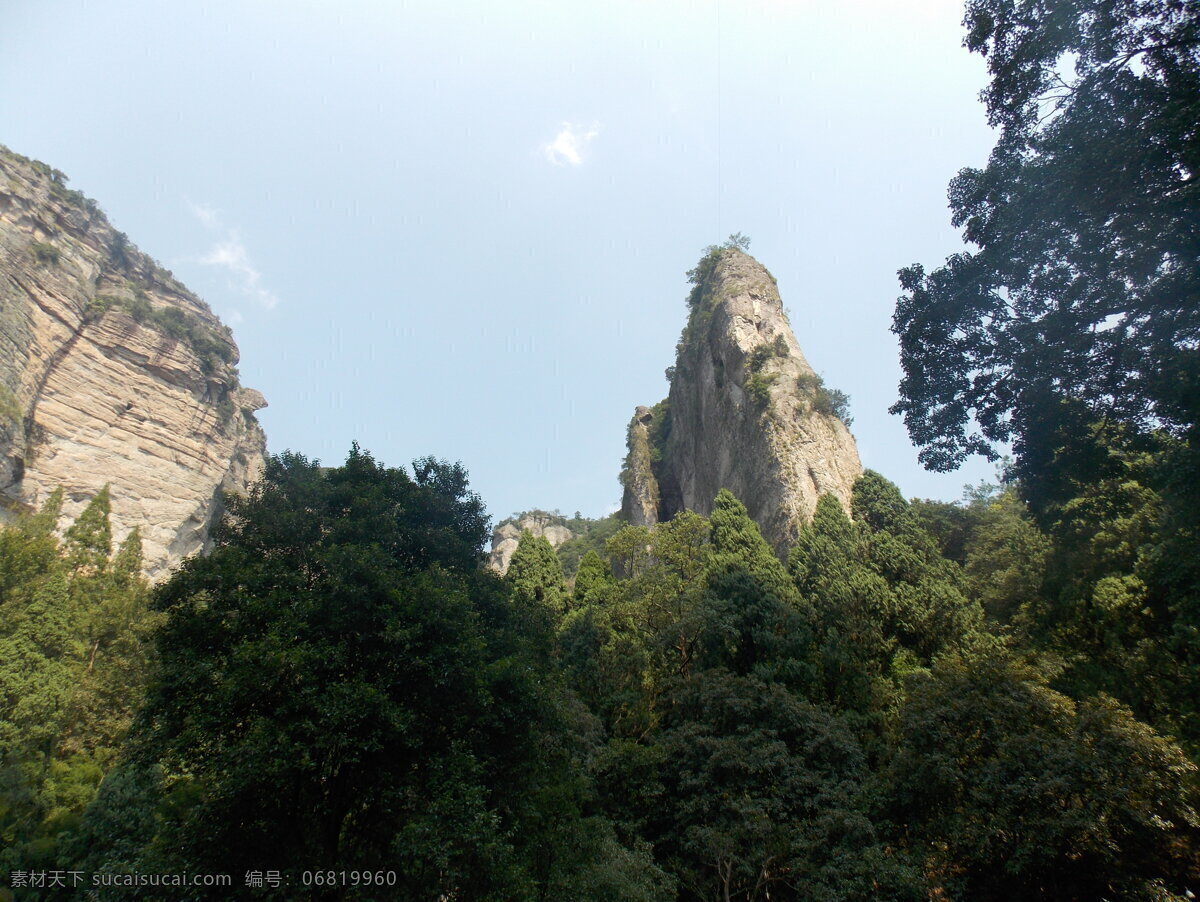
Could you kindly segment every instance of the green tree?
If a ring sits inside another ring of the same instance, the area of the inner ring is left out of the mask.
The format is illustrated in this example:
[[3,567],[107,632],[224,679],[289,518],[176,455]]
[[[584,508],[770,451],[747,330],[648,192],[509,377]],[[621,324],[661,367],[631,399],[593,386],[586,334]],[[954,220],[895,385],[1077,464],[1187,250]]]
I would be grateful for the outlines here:
[[845,716],[874,762],[883,757],[886,734],[904,702],[904,677],[914,670],[928,667],[939,655],[983,641],[981,608],[965,596],[960,567],[941,556],[936,540],[924,530],[915,512],[891,483],[869,470],[855,485],[852,497],[853,522],[833,495],[820,498],[812,523],[801,531],[788,563],[799,590],[812,607],[823,700]]
[[156,620],[147,609],[139,536],[135,529],[110,561],[108,554],[111,531],[108,519],[108,490],[98,495],[69,528],[61,550],[52,532],[61,509],[62,491],[51,494],[41,511],[0,532],[0,808],[0,832],[6,845],[0,860],[11,867],[58,867],[60,840],[72,830],[107,774],[112,771],[151,666],[149,634]]
[[726,489],[721,489],[715,498],[711,518],[713,560],[709,570],[714,573],[743,570],[752,575],[762,587],[781,600],[799,604],[799,598],[785,568],[764,539],[758,526],[750,517],[744,504]]
[[931,894],[949,898],[979,900],[1041,899],[1065,900],[1181,898],[1198,877],[1194,788],[1196,769],[1175,744],[1133,718],[1130,711],[1104,695],[1079,702],[1049,688],[1045,674],[1009,655],[994,652],[983,655],[947,655],[929,672],[913,673],[890,770],[891,806],[912,856],[931,881]]
[[969,641],[978,631],[982,622],[982,610],[965,596],[962,575],[959,568],[942,556],[935,541],[922,527],[915,513],[894,484],[872,471],[866,471],[854,486],[851,505],[854,518],[866,526],[865,553],[867,565],[887,581],[892,596],[888,604],[887,628],[901,643],[924,661],[930,661],[936,654]]
[[848,729],[834,717],[776,685],[716,668],[698,673],[678,688],[658,742],[665,809],[657,826],[656,846],[661,858],[678,877],[686,899],[866,899],[875,897],[906,898],[895,884],[904,882],[886,860],[872,824],[864,810],[865,756]]
[[514,551],[505,578],[521,600],[545,612],[555,622],[566,612],[568,595],[562,567],[549,541],[543,536],[534,536],[527,530],[522,533],[517,547]]
[[904,376],[893,412],[901,413],[927,467],[955,469],[971,452],[995,457],[998,444],[1013,440],[1020,468],[1047,437],[1073,431],[1046,427],[1061,419],[1069,401],[1083,424],[1107,419],[1145,430],[1163,425],[1182,432],[1195,428],[1200,407],[1200,275],[1197,221],[1200,162],[1200,15],[1191,0],[969,0],[966,9],[967,47],[986,59],[991,79],[983,94],[989,120],[1001,133],[985,170],[963,169],[949,187],[953,220],[974,250],[954,255],[930,274],[918,264],[903,270],[893,329],[899,335]]
[[105,568],[112,550],[112,536],[110,522],[111,503],[109,486],[105,485],[89,503],[64,534],[64,544],[68,563],[75,572],[98,573]]
[[815,633],[824,688],[822,699],[839,710],[870,718],[889,704],[895,689],[887,679],[900,646],[887,629],[891,593],[885,579],[867,564],[863,528],[851,522],[838,500],[830,494],[820,498],[812,521],[801,532],[789,556],[789,566],[800,591],[813,607]]
[[589,549],[580,562],[576,573],[573,592],[575,604],[579,607],[602,603],[610,593],[614,582],[610,567],[594,549]]
[[560,881],[569,843],[579,839],[578,792],[561,736],[564,720],[552,676],[537,651],[548,642],[547,627],[527,618],[502,581],[480,567],[487,520],[460,467],[426,459],[414,465],[414,475],[382,466],[355,445],[342,467],[325,468],[291,453],[268,460],[262,482],[245,498],[231,498],[209,556],[189,559],[155,595],[167,618],[159,640],[160,669],[130,751],[130,786],[149,783],[158,800],[142,849],[163,851],[172,866],[227,872],[271,867],[292,870],[377,868],[384,861],[400,873],[401,894],[451,893],[472,898],[528,898]]
[[966,546],[965,573],[970,596],[978,601],[988,615],[1002,623],[1008,622],[1024,607],[1027,611],[1038,606],[1043,590],[1047,561],[1051,548],[1051,542],[1032,522],[1015,489],[1009,488],[999,495],[978,512],[976,522]]

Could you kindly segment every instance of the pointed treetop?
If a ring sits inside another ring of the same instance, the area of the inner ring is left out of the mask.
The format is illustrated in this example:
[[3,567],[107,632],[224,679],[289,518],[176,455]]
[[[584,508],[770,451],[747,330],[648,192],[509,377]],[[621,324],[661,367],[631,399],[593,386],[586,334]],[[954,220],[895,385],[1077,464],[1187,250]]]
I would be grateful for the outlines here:
[[715,556],[714,573],[746,570],[765,588],[783,600],[794,600],[796,596],[795,587],[783,566],[763,537],[758,526],[750,517],[744,504],[725,488],[717,493],[710,519],[712,529],[711,540]]
[[112,534],[110,520],[111,504],[109,487],[107,483],[92,500],[64,534],[64,543],[69,566],[74,570],[89,569],[99,572],[106,567],[112,548]]
[[614,582],[610,568],[593,548],[587,552],[581,560],[575,578],[574,595],[577,605],[595,604]]
[[562,567],[552,545],[544,536],[533,536],[530,531],[524,530],[511,559],[505,578],[519,595],[544,607],[558,616],[565,612],[567,595]]
[[64,494],[63,489],[59,486],[53,490],[36,513],[27,517],[22,524],[25,532],[32,536],[48,536],[52,534],[56,527],[61,514]]

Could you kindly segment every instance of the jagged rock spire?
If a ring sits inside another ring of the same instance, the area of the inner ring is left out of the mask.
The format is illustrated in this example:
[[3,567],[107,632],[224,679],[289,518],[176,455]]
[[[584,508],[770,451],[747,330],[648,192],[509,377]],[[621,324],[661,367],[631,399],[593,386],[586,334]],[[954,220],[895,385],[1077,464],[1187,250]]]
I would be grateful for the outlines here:
[[647,524],[667,519],[686,508],[708,516],[717,492],[724,487],[740,498],[778,552],[793,543],[800,525],[810,519],[820,496],[830,492],[848,507],[852,486],[862,471],[854,439],[839,415],[838,396],[825,388],[802,354],[785,314],[774,278],[759,262],[735,246],[712,250],[698,265],[689,319],[679,343],[669,397],[654,408],[639,407],[629,429],[629,453],[621,479],[625,487],[622,512],[631,523]]

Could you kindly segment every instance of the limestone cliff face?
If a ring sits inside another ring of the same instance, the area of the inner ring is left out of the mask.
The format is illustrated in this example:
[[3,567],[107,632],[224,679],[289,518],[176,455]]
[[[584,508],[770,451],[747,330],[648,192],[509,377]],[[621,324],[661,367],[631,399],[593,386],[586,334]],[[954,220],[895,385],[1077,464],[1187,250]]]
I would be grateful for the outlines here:
[[202,302],[110,226],[102,212],[78,192],[68,190],[61,173],[0,148],[0,502],[6,516],[38,506],[56,486],[65,488],[64,523],[107,483],[111,485],[114,537],[118,542],[133,526],[141,527],[147,573],[153,578],[204,546],[221,490],[243,491],[260,471],[266,441],[253,413],[266,405],[261,393],[238,385],[236,347],[228,330]]
[[781,552],[794,541],[800,526],[810,518],[821,494],[832,493],[848,507],[852,486],[862,471],[854,439],[836,412],[836,402],[804,358],[784,312],[774,278],[761,264],[735,247],[711,252],[698,266],[689,320],[679,344],[668,400],[652,408],[639,407],[629,431],[629,453],[623,473],[625,518],[636,524],[668,519],[684,508],[708,515],[717,492],[725,487],[741,499],[770,542]]
[[544,536],[554,548],[575,537],[573,532],[562,523],[562,518],[542,511],[524,512],[515,518],[502,522],[493,532],[488,564],[502,575],[506,573],[512,556],[518,545],[523,532],[528,531],[535,537]]

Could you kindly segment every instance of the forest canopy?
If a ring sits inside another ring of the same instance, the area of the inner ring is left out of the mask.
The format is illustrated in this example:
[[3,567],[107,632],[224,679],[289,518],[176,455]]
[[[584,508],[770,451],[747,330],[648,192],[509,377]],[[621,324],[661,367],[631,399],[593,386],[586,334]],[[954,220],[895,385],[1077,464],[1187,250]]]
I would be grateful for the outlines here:
[[[987,113],[1001,137],[985,169],[964,169],[950,186],[952,215],[971,247],[935,269],[904,268],[894,322],[905,372],[897,405],[928,467],[953,470],[968,454],[1015,453],[994,482],[970,488],[960,503],[909,499],[880,472],[864,471],[848,498],[825,494],[786,552],[777,555],[735,494],[720,489],[707,517],[688,509],[650,527],[607,520],[566,546],[524,532],[504,576],[484,565],[489,518],[462,465],[426,456],[406,469],[386,466],[356,444],[338,467],[288,452],[272,457],[249,495],[229,497],[207,554],[189,559],[156,588],[142,580],[138,530],[114,543],[108,487],[66,525],[61,491],[0,530],[0,862],[18,899],[79,899],[84,890],[46,875],[225,875],[229,885],[140,886],[141,899],[735,900],[1179,900],[1200,894],[1200,561],[1199,303],[1200,7],[1192,0],[970,0],[966,44],[988,62]],[[90,882],[86,898],[128,900],[128,886]]]

